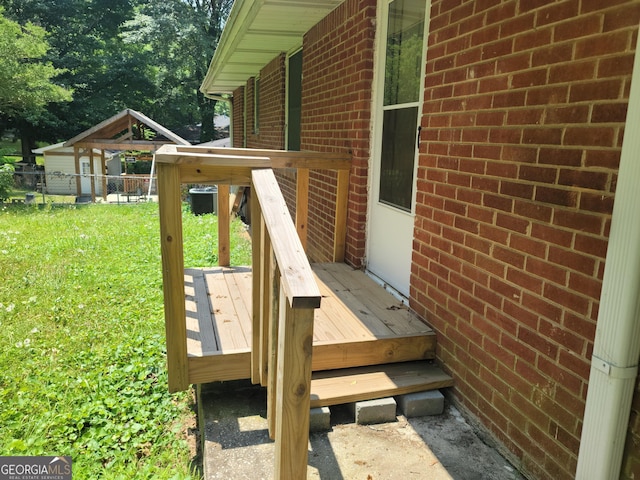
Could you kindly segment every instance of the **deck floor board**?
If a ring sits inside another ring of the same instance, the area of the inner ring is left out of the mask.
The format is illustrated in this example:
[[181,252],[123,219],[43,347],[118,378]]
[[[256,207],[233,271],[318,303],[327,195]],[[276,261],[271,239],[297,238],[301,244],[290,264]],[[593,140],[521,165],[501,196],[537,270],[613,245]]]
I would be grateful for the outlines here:
[[[314,364],[332,368],[342,368],[341,362],[366,362],[381,363],[383,357],[390,361],[402,361],[433,357],[435,353],[435,333],[396,298],[361,271],[354,270],[344,263],[312,265],[322,297],[320,309],[316,310],[314,324]],[[193,361],[194,378],[210,381],[249,378],[248,353],[251,349],[251,267],[212,267],[185,270],[185,287],[187,314],[187,343],[188,355]],[[211,375],[206,374],[206,360],[208,356],[211,366]],[[225,361],[233,367],[225,377]],[[245,363],[247,371],[246,377],[242,376]]]

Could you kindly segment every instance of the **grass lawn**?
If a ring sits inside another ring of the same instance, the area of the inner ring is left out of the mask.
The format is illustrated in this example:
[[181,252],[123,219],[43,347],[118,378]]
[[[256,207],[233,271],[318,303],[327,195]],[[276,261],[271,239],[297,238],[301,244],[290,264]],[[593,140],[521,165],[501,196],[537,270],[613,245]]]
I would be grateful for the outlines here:
[[[168,395],[167,388],[158,210],[155,203],[132,205],[94,205],[66,208],[0,207],[0,424],[0,455],[71,455],[74,478],[196,478],[185,428],[193,419],[191,392]],[[185,266],[204,266],[216,264],[217,217],[213,215],[195,216],[184,210]],[[250,265],[250,243],[239,220],[232,227],[232,265]]]

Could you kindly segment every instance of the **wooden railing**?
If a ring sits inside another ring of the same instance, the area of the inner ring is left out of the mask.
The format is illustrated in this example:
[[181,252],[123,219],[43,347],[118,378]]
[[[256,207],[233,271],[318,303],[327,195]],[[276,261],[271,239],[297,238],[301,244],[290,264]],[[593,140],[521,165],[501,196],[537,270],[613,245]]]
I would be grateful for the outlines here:
[[[346,208],[350,159],[344,155],[265,150],[219,149],[185,146],[165,145],[156,154],[159,199],[169,386],[170,391],[185,390],[189,384],[186,337],[180,185],[184,183],[218,184],[219,265],[229,265],[229,185],[250,185],[252,189],[251,215],[253,288],[251,380],[267,387],[269,433],[276,443],[275,479],[306,478],[310,399],[310,388],[314,309],[319,307],[321,297],[305,252],[308,211],[308,182],[310,169],[327,169],[337,171],[337,185],[333,261],[343,261],[346,229]],[[296,223],[292,220],[272,168],[297,168],[296,202]]]

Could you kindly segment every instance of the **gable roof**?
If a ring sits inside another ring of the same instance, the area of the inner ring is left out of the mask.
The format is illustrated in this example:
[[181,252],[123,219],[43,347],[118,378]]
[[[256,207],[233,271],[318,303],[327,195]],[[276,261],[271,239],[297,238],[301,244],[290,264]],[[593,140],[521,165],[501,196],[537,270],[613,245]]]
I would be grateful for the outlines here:
[[[135,149],[142,150],[154,150],[163,144],[172,143],[182,145],[190,145],[190,143],[143,114],[131,109],[126,109],[112,117],[77,135],[63,144],[64,148],[80,144],[97,148],[117,150]],[[140,135],[140,130],[147,128],[153,131],[158,139],[150,140],[135,137]]]
[[248,78],[256,76],[265,65],[282,52],[287,52],[302,45],[303,35],[312,27],[339,5],[344,0],[236,0],[233,6],[205,78],[199,90],[206,94],[232,93],[237,87],[245,84]]

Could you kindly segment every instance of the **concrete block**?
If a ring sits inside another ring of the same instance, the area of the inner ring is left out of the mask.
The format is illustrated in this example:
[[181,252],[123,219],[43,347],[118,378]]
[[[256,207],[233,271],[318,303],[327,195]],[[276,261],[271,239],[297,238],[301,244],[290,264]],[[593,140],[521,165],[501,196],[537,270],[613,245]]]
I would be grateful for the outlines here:
[[439,415],[443,413],[444,407],[444,397],[439,390],[411,393],[395,397],[401,410],[406,418],[430,415]]
[[356,402],[350,405],[351,409],[354,414],[356,424],[373,424],[391,422],[396,421],[396,413],[397,405],[393,397]]
[[310,409],[310,418],[309,431],[314,432],[327,431],[331,429],[331,424],[330,411],[329,407],[325,407],[315,408]]

